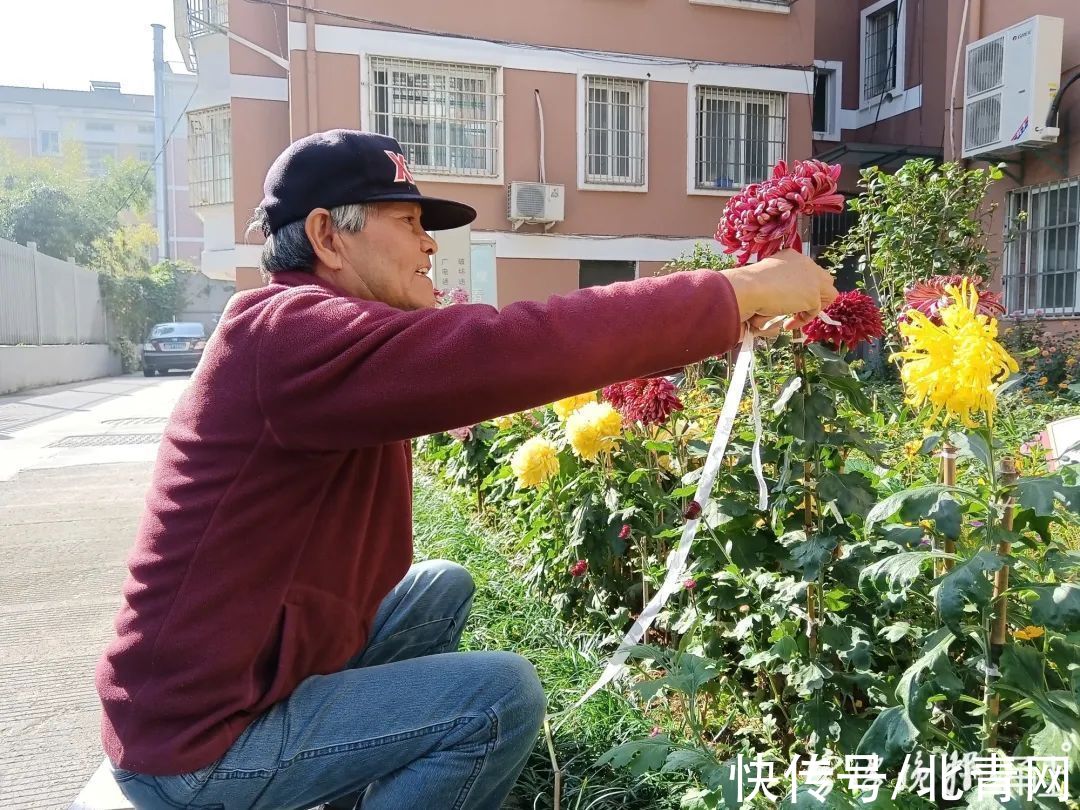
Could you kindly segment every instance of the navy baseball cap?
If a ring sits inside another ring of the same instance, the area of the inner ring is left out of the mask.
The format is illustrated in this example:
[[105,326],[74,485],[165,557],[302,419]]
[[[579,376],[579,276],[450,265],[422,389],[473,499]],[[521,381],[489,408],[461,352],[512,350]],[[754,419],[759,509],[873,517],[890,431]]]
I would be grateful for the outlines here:
[[416,202],[421,207],[421,226],[428,231],[452,229],[471,223],[477,215],[473,208],[460,202],[424,196],[419,191],[399,143],[392,137],[354,130],[336,129],[311,135],[294,142],[274,161],[264,181],[264,198],[260,206],[266,213],[271,234],[288,223],[304,219],[315,208],[330,209],[342,205],[394,201]]

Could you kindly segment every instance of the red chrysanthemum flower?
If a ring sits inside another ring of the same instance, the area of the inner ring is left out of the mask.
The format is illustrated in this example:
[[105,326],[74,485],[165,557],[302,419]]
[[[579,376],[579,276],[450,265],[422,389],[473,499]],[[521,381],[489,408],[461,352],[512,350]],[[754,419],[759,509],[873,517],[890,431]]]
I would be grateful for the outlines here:
[[698,518],[701,514],[702,508],[699,502],[695,500],[691,500],[684,509],[683,517],[687,520],[692,520]]
[[664,424],[673,412],[683,410],[684,405],[675,393],[676,389],[671,382],[663,378],[639,378],[605,387],[602,393],[604,398],[622,415],[624,420],[631,423],[638,422],[646,426],[652,426]]
[[839,165],[829,165],[819,160],[795,161],[790,171],[785,161],[778,162],[770,179],[758,184],[752,184],[728,201],[714,237],[724,246],[725,252],[735,254],[738,265],[746,265],[754,255],[760,260],[788,247],[801,250],[801,240],[797,232],[798,214],[812,215],[827,212],[840,213],[844,206],[844,197],[837,192],[837,181],[842,170]]
[[960,288],[965,280],[974,288],[978,295],[977,314],[995,317],[1003,315],[1005,311],[1000,294],[983,289],[984,279],[977,277],[966,277],[962,275],[950,275],[946,276],[935,276],[924,282],[918,282],[905,292],[905,300],[908,306],[921,312],[935,324],[941,325],[939,309],[955,301],[948,293],[946,288],[952,286]]
[[631,536],[631,528],[629,524],[624,524],[621,528],[618,536],[620,539],[625,540],[629,539]]
[[683,581],[683,588],[686,590],[692,590],[696,589],[697,585],[697,579],[689,578]]
[[578,578],[584,575],[588,569],[588,560],[578,560],[570,569],[570,573],[572,577]]
[[804,327],[803,332],[808,341],[824,344],[838,351],[844,348],[851,349],[863,342],[884,335],[884,326],[879,308],[871,297],[862,291],[855,290],[841,293],[823,312],[839,325],[831,325],[817,317]]

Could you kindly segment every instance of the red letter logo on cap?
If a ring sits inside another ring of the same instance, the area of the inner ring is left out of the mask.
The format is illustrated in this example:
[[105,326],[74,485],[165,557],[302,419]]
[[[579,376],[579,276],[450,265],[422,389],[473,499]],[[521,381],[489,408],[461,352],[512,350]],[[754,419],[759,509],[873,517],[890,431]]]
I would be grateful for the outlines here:
[[394,182],[407,182],[411,184],[416,184],[413,176],[408,166],[404,155],[390,150],[385,150],[385,153],[395,165],[396,172]]

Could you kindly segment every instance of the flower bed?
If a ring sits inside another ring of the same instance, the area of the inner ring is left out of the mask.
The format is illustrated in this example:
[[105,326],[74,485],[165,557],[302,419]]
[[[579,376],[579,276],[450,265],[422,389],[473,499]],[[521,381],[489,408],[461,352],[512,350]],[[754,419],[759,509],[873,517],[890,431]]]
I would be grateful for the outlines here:
[[[730,370],[723,360],[707,361],[672,379],[636,380],[472,428],[457,439],[445,434],[422,439],[418,449],[453,481],[474,491],[482,510],[519,533],[530,548],[527,581],[561,608],[564,618],[619,638],[666,577],[668,556],[688,519],[701,519],[684,583],[635,654],[634,691],[658,722],[653,734],[612,749],[605,761],[635,770],[690,770],[701,784],[684,798],[685,807],[774,806],[805,782],[807,763],[855,764],[882,774],[884,796],[895,790],[907,806],[939,806],[908,782],[920,756],[986,753],[1064,757],[1075,779],[1080,773],[1080,554],[1070,544],[1080,510],[1080,466],[1048,473],[1040,458],[1016,456],[1025,401],[1002,385],[1018,365],[998,342],[996,314],[973,280],[947,279],[934,297],[918,289],[898,323],[883,323],[872,300],[861,292],[844,295],[829,312],[835,325],[814,323],[803,342],[784,337],[760,351],[758,380],[764,399],[762,454],[770,504],[761,510],[750,456],[756,430],[745,404],[708,504],[692,502]],[[844,359],[856,345],[893,327],[902,335],[900,362],[906,404],[893,386],[865,383]],[[767,760],[773,777],[767,797],[739,802],[734,790]],[[842,806],[868,791],[836,774],[827,806]]]

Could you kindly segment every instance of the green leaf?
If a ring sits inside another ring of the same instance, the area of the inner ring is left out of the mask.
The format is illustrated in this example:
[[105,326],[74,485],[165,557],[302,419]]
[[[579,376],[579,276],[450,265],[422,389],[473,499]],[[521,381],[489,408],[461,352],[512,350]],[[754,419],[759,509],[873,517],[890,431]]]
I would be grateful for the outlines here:
[[913,627],[907,622],[902,621],[891,624],[879,631],[879,635],[886,639],[890,643],[895,643],[908,636],[913,634]]
[[820,691],[809,700],[798,702],[793,708],[793,716],[796,732],[800,737],[807,736],[810,750],[817,751],[824,743],[834,739],[840,734],[841,728],[840,724],[843,716],[839,708],[833,701],[826,698]]
[[681,798],[679,807],[683,810],[718,810],[722,807],[721,803],[722,799],[714,792],[710,790],[702,788],[690,788]]
[[1072,487],[1065,487],[1059,475],[1038,477],[1025,477],[1018,480],[1015,486],[1015,498],[1021,508],[1033,510],[1036,515],[1043,516],[1052,516],[1055,512],[1055,502],[1059,500],[1069,504],[1076,498]]
[[1061,679],[1069,690],[1075,692],[1080,692],[1080,646],[1065,638],[1055,637],[1048,642],[1046,656],[1048,661],[1052,663]]
[[974,431],[969,434],[957,431],[951,434],[950,439],[953,445],[957,448],[959,456],[974,458],[981,462],[985,471],[990,471],[992,454],[988,440],[980,433]]
[[830,471],[823,474],[818,483],[818,492],[821,499],[835,502],[842,515],[846,517],[855,515],[864,519],[874,504],[875,494],[870,481],[863,475],[856,473],[846,473],[838,474]]
[[932,484],[908,489],[894,494],[877,504],[866,517],[866,530],[869,535],[877,525],[905,509],[904,520],[918,520],[925,516],[933,505],[945,494],[956,491],[955,487],[939,484]]
[[629,767],[632,774],[639,777],[651,771],[657,771],[661,769],[674,746],[665,734],[654,737],[626,742],[611,749],[599,758],[597,765],[609,764],[616,768]]
[[923,706],[912,705],[912,698],[918,694],[917,686],[925,680],[924,675],[935,668],[943,658],[947,657],[948,649],[957,637],[946,628],[940,628],[924,639],[922,646],[922,654],[918,660],[907,669],[897,685],[896,696],[912,715],[922,714]]
[[960,623],[963,617],[965,606],[970,603],[982,608],[986,607],[992,595],[992,584],[985,574],[997,571],[1007,563],[1006,559],[993,551],[983,549],[970,559],[955,568],[943,578],[937,589],[935,600],[941,620],[958,635],[964,635]]
[[857,411],[862,414],[867,415],[872,412],[872,403],[864,392],[862,382],[850,376],[840,376],[826,373],[821,380],[829,387],[845,396],[849,404]]
[[703,766],[716,761],[697,749],[679,749],[673,750],[667,757],[662,768],[664,772],[687,770],[695,772]]
[[821,689],[833,673],[831,669],[818,663],[810,663],[796,670],[789,679],[789,683],[802,697],[808,697],[813,693]]
[[912,551],[897,553],[865,567],[860,573],[859,579],[860,589],[871,595],[875,592],[885,591],[897,595],[904,595],[921,574],[923,563],[932,557],[932,551]]
[[908,716],[906,709],[902,706],[894,706],[884,710],[878,715],[859,743],[856,754],[861,755],[877,754],[881,758],[883,767],[890,767],[901,762],[904,756],[914,750],[918,737],[918,731]]
[[1041,757],[1067,757],[1071,763],[1073,769],[1080,768],[1080,734],[1074,730],[1064,729],[1052,723],[1047,723],[1040,731],[1030,736],[1029,740],[1032,756]]
[[[956,500],[947,495],[943,495],[925,512],[926,518],[934,521],[938,532],[950,539],[955,540],[960,537],[962,522],[962,513],[960,505]],[[913,506],[913,502],[908,503]]]
[[835,537],[816,535],[807,538],[804,532],[792,532],[791,535],[801,535],[803,539],[785,543],[791,550],[791,561],[795,568],[802,573],[804,581],[812,581],[817,579],[831,558],[838,541]]
[[1000,663],[1001,676],[1000,683],[1011,688],[1022,695],[1031,696],[1038,691],[1046,692],[1046,685],[1043,673],[1043,657],[1037,649],[1029,645],[1007,644],[1002,651]]
[[787,432],[796,439],[811,445],[824,443],[828,437],[823,426],[831,421],[835,416],[835,409],[830,399],[819,392],[814,391],[809,396],[800,391],[792,396],[787,413]]
[[1034,586],[1029,588],[1039,596],[1031,607],[1031,616],[1033,624],[1064,632],[1072,632],[1080,629],[1080,586],[1069,583],[1064,583],[1054,586]]
[[715,794],[719,794],[720,803],[717,807],[722,807],[726,810],[739,810],[744,803],[739,799],[740,784],[744,787],[749,784],[750,766],[749,761],[742,759],[740,768],[740,760],[732,758],[718,765],[714,764],[707,765],[700,770],[700,777],[707,787]]
[[967,810],[1023,810],[1024,806],[1018,798],[1011,796],[1007,799],[1000,798],[1000,796],[990,795],[988,791],[983,790],[986,795],[980,796],[979,789],[975,788],[965,795]]

